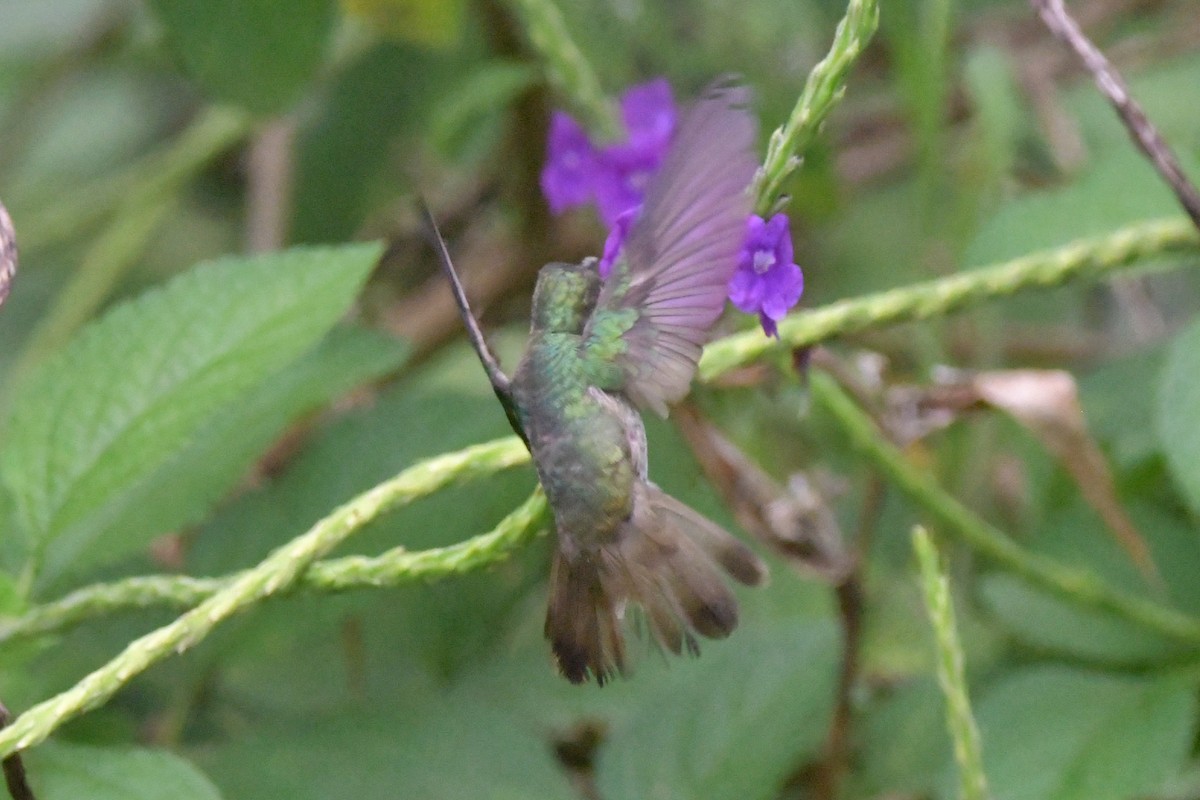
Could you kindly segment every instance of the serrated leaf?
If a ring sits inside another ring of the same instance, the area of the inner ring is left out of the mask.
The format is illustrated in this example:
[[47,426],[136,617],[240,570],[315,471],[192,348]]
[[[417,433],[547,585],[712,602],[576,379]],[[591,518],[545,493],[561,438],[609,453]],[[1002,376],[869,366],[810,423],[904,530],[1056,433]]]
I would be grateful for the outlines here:
[[221,795],[213,784],[191,764],[168,752],[136,748],[99,747],[50,742],[28,751],[24,758],[31,787],[39,800],[207,800],[220,800]]
[[1037,667],[1013,673],[984,692],[977,706],[985,769],[993,796],[999,800],[1122,800],[1145,795],[1177,773],[1190,750],[1196,723],[1196,702],[1193,689],[1180,681],[1131,679],[1059,667]]
[[197,267],[161,288],[117,308],[89,327],[18,390],[7,430],[9,435],[1,466],[38,559],[42,580],[122,555],[121,542],[102,541],[98,536],[136,493],[138,486],[188,444],[213,413],[300,355],[325,333],[348,307],[379,256],[379,246],[371,244],[340,248],[299,250],[250,258],[230,258]]
[[221,410],[197,432],[192,442],[131,491],[121,513],[99,536],[110,544],[120,541],[119,550],[128,551],[149,541],[153,537],[199,521],[246,473],[254,463],[295,418],[321,406],[358,385],[398,367],[410,349],[403,343],[360,328],[337,328],[313,350],[257,386],[232,405]]
[[1160,446],[1165,456],[1171,476],[1184,497],[1194,511],[1200,512],[1200,322],[1195,322],[1175,338],[1170,348],[1158,391],[1157,431]]
[[149,0],[166,30],[167,38],[187,74],[215,98],[263,114],[281,112],[293,104],[322,61],[335,20],[335,0]]
[[789,772],[816,752],[823,742],[832,705],[838,649],[837,631],[828,620],[773,625],[737,631],[730,642],[709,645],[695,664],[676,671],[653,703],[645,703],[611,734],[611,742],[603,749],[596,769],[601,795],[610,800],[697,798],[708,800],[764,800],[775,797]]

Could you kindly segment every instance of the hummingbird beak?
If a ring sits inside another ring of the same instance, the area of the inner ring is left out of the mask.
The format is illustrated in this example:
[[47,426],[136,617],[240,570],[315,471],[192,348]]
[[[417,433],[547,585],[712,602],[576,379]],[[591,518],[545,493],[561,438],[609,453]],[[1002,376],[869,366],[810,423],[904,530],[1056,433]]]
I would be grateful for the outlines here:
[[471,309],[466,294],[451,260],[445,241],[429,207],[422,197],[417,198],[427,237],[439,259],[440,264],[451,285],[451,289],[469,338],[515,433],[528,445],[528,439],[520,423],[512,396],[510,379],[503,371],[496,356],[491,350]]

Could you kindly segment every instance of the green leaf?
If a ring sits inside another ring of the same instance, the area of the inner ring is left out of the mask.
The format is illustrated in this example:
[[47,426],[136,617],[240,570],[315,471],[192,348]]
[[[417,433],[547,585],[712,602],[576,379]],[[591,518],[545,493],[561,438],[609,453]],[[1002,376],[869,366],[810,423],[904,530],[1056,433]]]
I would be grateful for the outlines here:
[[[497,59],[481,64],[461,79],[457,83],[438,104],[430,122],[430,140],[444,153],[455,157],[469,151],[473,145],[492,143],[499,138],[497,130],[502,111],[537,80],[538,74],[528,63],[504,61]],[[484,149],[476,145],[475,150]]]
[[[301,598],[282,602],[278,613],[266,610],[234,622],[226,640],[224,685],[238,696],[253,696],[283,707],[306,707],[345,695],[345,683],[328,678],[334,667],[318,661],[328,649],[339,665],[339,627],[350,623],[378,658],[362,679],[387,702],[419,672],[445,679],[486,658],[503,633],[514,603],[527,594],[530,581],[542,580],[549,569],[542,548],[530,547],[492,569],[448,581],[321,599],[300,606]],[[472,349],[463,342],[442,352],[378,395],[372,404],[353,410],[316,431],[285,471],[226,505],[193,537],[186,565],[192,574],[222,574],[251,565],[276,546],[292,538],[334,507],[423,458],[511,433],[504,414]],[[401,545],[413,550],[450,544],[488,530],[528,496],[536,481],[531,469],[522,469],[444,491],[387,515],[357,534],[348,549],[366,554]],[[322,636],[333,642],[324,649],[313,649]]]
[[[1160,134],[1180,154],[1190,147],[1194,153],[1200,140],[1200,120],[1193,107],[1178,101],[1200,82],[1200,58],[1193,52],[1153,60],[1125,73],[1131,93]],[[1063,95],[1063,109],[1076,119],[1086,147],[1090,150],[1133,152],[1128,131],[1116,114],[1107,98],[1099,93],[1091,81],[1081,81]],[[1197,173],[1185,170],[1195,181]]]
[[442,54],[399,43],[383,43],[363,53],[335,78],[322,107],[299,133],[297,142],[295,207],[292,228],[296,241],[311,243],[341,241],[354,234],[379,194],[394,195],[404,187],[407,176],[388,169],[389,155],[395,152],[396,140],[419,131],[446,84],[450,61]]
[[1196,723],[1196,702],[1193,688],[1178,681],[1129,679],[1059,667],[1035,667],[1011,674],[985,692],[977,706],[986,771],[994,797],[1000,800],[1117,800],[1146,795],[1178,772],[1190,750]]
[[422,800],[460,800],[464,798],[487,798],[491,800],[569,800],[574,797],[566,776],[554,762],[552,746],[540,730],[520,722],[474,697],[461,698],[452,693],[427,693],[426,700],[399,707],[376,707],[292,720],[228,742],[202,754],[199,758],[229,796],[245,800],[353,798],[418,798]]
[[[465,343],[447,350],[384,391],[369,406],[348,413],[317,432],[283,474],[223,508],[197,536],[189,553],[189,570],[196,574],[220,574],[254,564],[278,545],[294,537],[333,508],[399,472],[417,460],[512,433],[474,352]],[[504,473],[484,483],[448,489],[376,521],[354,537],[353,548],[357,552],[403,544],[412,549],[445,545],[487,529],[525,498],[533,485],[531,470]]]
[[[1193,525],[1147,499],[1132,499],[1125,508],[1137,529],[1141,532],[1162,580],[1151,583],[1143,576],[1113,537],[1108,536],[1098,515],[1073,491],[1067,505],[1053,509],[1025,541],[1037,553],[1093,572],[1110,585],[1160,604],[1166,602],[1186,613],[1200,613],[1200,586],[1194,577],[1200,569],[1200,550]],[[1011,634],[1040,650],[1116,664],[1139,665],[1179,657],[1181,646],[1105,613],[1081,608],[1035,589],[1011,577],[997,574],[984,578],[981,598]]]
[[[1037,250],[1060,246],[1079,238],[1104,235],[1119,227],[1145,220],[1180,214],[1177,200],[1152,167],[1136,150],[1128,147],[1108,154],[1071,184],[1051,190],[1028,193],[1006,204],[987,221],[968,248],[964,261],[970,266],[981,266],[1020,257]],[[1193,170],[1195,159],[1182,154],[1185,171]]]
[[39,800],[217,800],[222,796],[213,784],[191,764],[166,751],[135,748],[99,747],[50,742],[27,752],[24,757],[31,787]]
[[1157,431],[1161,448],[1165,455],[1171,476],[1193,510],[1200,513],[1200,322],[1195,322],[1176,337],[1169,351],[1166,364],[1158,390]]
[[0,572],[0,616],[15,616],[24,610],[24,601],[16,580],[9,574]]
[[217,100],[243,106],[256,113],[269,114],[284,111],[298,99],[303,89],[321,63],[336,19],[334,0],[150,0],[150,4],[163,23],[168,40],[186,72]]
[[[1150,219],[1180,214],[1178,202],[1153,169],[1133,147],[1106,153],[1083,174],[1069,184],[1049,190],[1026,193],[1005,204],[988,217],[964,252],[963,263],[966,268],[979,267],[1021,257],[1035,251],[1064,245],[1080,238],[1106,235],[1118,227]],[[1088,289],[1077,285],[1029,294],[1007,300],[1004,307],[1007,320],[1085,327],[1089,319]],[[1185,171],[1192,171],[1194,160],[1182,153]]]
[[1104,362],[1081,379],[1079,387],[1089,429],[1106,448],[1119,470],[1133,468],[1153,459],[1161,451],[1155,429],[1155,398],[1150,388],[1157,384],[1165,358],[1164,348],[1156,346]]
[[738,630],[729,642],[708,644],[696,663],[680,665],[661,686],[658,694],[612,731],[612,742],[602,750],[596,772],[601,796],[614,800],[696,798],[711,800],[764,800],[775,797],[790,771],[817,752],[825,736],[832,702],[838,650],[836,629],[829,620],[782,623]]
[[873,698],[861,716],[861,748],[858,758],[860,766],[851,780],[861,780],[864,785],[847,795],[854,797],[876,797],[894,794],[909,796],[926,796],[936,784],[940,769],[951,752],[951,742],[947,733],[944,700],[941,690],[933,676],[927,676],[903,683],[881,698]]
[[379,246],[371,244],[334,249],[299,250],[250,258],[230,258],[200,266],[133,302],[118,307],[83,332],[18,390],[8,428],[9,438],[0,467],[14,495],[44,580],[124,554],[133,542],[100,540],[100,533],[125,510],[141,484],[190,443],[215,412],[303,353],[345,312],[379,256]]
[[1026,128],[1026,117],[1012,61],[1003,49],[983,44],[969,52],[963,70],[967,89],[977,113],[973,123],[967,176],[976,180],[962,182],[978,186],[960,186],[960,191],[983,191],[989,197],[997,194],[1002,182],[1012,173],[1022,135]]
[[121,550],[130,551],[156,536],[200,521],[215,503],[240,481],[255,462],[297,417],[324,405],[358,385],[397,368],[408,353],[407,345],[364,329],[337,328],[313,350],[247,393],[239,402],[220,411],[197,432],[191,443],[131,491],[120,515],[98,536],[108,543],[122,542]]
[[981,598],[1007,629],[1022,641],[1049,652],[1058,652],[1114,664],[1143,664],[1149,661],[1160,661],[1180,654],[1184,649],[1143,629],[1100,612],[1088,611],[1062,601],[1011,576],[996,573],[984,579]]
[[26,542],[21,535],[21,527],[18,521],[15,501],[9,488],[0,479],[0,531],[4,532],[0,537],[0,570],[13,577],[22,570],[27,553]]

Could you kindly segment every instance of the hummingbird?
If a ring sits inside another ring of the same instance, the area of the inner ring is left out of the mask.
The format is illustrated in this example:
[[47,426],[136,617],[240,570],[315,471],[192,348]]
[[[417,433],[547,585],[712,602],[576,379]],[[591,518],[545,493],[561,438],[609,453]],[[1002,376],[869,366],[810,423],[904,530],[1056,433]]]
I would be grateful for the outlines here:
[[431,213],[424,207],[425,220],[473,344],[513,428],[528,447],[554,517],[557,539],[551,572],[545,630],[561,673],[574,684],[593,678],[601,685],[629,668],[623,620],[630,607],[638,606],[657,645],[675,654],[699,652],[696,635],[716,640],[728,636],[738,623],[738,603],[721,573],[745,585],[761,584],[767,567],[748,547],[717,524],[661,490],[649,479],[646,436],[639,408],[667,416],[667,407],[687,394],[703,346],[722,311],[751,208],[747,191],[757,167],[753,153],[756,125],[747,108],[748,90],[719,83],[710,86],[683,116],[663,164],[647,185],[644,205],[607,280],[600,277],[594,257],[577,264],[551,263],[540,269],[533,297],[530,338],[512,378],[507,377],[483,337]]

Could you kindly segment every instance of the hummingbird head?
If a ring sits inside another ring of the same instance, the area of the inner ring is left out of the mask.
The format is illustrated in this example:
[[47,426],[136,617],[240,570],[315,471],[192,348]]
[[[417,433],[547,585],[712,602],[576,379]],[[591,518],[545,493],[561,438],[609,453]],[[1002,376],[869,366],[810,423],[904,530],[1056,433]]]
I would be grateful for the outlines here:
[[601,285],[601,279],[596,268],[594,258],[588,258],[580,264],[551,263],[544,266],[539,272],[533,299],[532,329],[536,331],[580,334],[596,303]]

